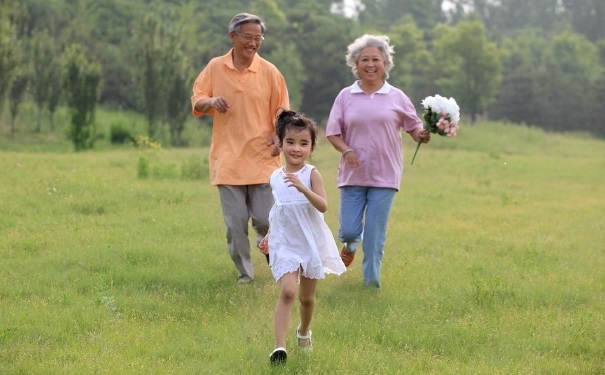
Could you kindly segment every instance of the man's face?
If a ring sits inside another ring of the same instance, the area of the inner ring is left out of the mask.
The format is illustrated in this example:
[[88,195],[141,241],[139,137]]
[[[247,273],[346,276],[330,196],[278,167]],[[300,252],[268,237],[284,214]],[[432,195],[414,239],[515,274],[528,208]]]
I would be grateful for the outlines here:
[[233,44],[236,54],[248,59],[252,59],[260,47],[263,40],[262,29],[259,24],[252,22],[241,24],[239,32],[234,31],[229,34]]

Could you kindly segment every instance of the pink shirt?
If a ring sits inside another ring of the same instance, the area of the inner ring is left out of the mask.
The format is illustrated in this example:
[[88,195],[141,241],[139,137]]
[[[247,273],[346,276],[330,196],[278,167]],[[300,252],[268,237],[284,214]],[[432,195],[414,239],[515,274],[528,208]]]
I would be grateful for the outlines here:
[[[274,146],[267,145],[275,136],[274,122],[279,107],[289,109],[289,99],[285,79],[275,66],[256,54],[249,68],[240,73],[233,65],[231,49],[226,55],[213,58],[198,76],[194,83],[191,101],[194,116],[213,115],[212,143],[210,149],[210,180],[213,185],[244,185],[268,183],[271,173],[282,165],[280,156],[270,156]],[[225,97],[230,105],[229,110],[223,114],[216,112],[212,107],[205,113],[197,112],[194,107],[199,100],[219,96]]]
[[348,186],[365,186],[391,188],[399,190],[403,167],[402,130],[409,132],[423,126],[410,99],[400,90],[385,82],[381,89],[371,95],[364,94],[357,81],[351,86],[343,89],[336,98],[330,113],[326,130],[326,136],[339,135],[350,148],[354,149],[361,162],[361,166],[357,171],[348,168],[342,157],[339,165],[337,181],[339,187]]

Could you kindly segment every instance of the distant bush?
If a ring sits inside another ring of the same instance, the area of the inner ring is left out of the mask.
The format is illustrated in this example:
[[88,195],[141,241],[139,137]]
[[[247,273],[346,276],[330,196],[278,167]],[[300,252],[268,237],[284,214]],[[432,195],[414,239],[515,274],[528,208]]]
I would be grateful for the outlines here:
[[188,160],[183,163],[181,170],[181,178],[184,180],[198,180],[205,179],[209,176],[208,161],[206,157],[203,161],[199,156],[195,155],[191,155]]
[[127,127],[120,123],[113,123],[110,128],[110,142],[113,144],[123,144],[127,141],[129,141],[133,139],[132,135],[130,131]]
[[152,168],[152,174],[153,178],[158,179],[174,179],[178,178],[178,174],[177,169],[175,164],[169,163],[170,164],[164,163],[157,163]]
[[143,156],[139,156],[137,168],[137,174],[138,178],[145,178],[149,177],[149,160],[147,157]]

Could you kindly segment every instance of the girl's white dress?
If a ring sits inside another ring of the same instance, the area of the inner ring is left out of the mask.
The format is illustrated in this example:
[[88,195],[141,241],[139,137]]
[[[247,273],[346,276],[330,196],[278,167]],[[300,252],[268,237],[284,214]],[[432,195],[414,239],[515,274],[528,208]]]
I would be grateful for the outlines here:
[[[307,198],[294,187],[288,187],[284,179],[285,173],[282,167],[271,174],[270,182],[275,202],[269,214],[269,236],[268,240],[270,255],[270,266],[274,277],[277,282],[285,273],[296,272],[302,265],[302,276],[313,279],[324,279],[326,272],[339,275],[346,271],[346,267],[341,260],[336,243],[330,230],[324,219],[323,214],[313,207]],[[302,183],[307,187],[311,186],[311,172],[316,167],[306,164],[302,169],[295,173]]]

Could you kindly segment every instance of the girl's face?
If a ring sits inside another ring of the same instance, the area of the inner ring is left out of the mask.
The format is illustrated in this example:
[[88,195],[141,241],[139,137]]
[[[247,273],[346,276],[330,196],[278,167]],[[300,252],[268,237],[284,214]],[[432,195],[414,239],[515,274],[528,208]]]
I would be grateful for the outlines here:
[[357,72],[362,82],[369,83],[375,81],[382,81],[385,74],[384,60],[380,50],[376,47],[365,47],[359,54],[357,66]]
[[305,129],[301,131],[297,131],[295,128],[287,131],[281,145],[282,151],[287,165],[292,166],[298,166],[302,167],[311,153],[312,151],[312,145],[311,136],[309,130]]

